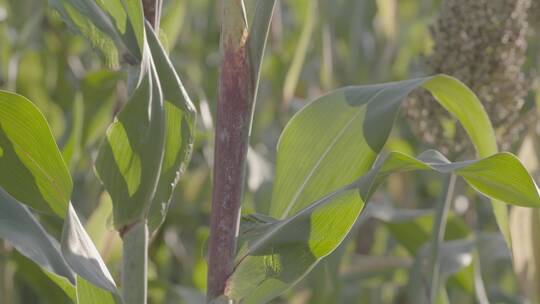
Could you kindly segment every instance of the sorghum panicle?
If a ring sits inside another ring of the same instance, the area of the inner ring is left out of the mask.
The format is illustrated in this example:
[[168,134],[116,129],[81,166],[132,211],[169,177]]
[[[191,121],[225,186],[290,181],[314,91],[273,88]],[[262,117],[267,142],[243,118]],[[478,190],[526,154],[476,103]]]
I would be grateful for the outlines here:
[[[430,73],[444,73],[460,79],[475,92],[483,104],[494,126],[500,147],[507,150],[515,139],[525,130],[533,114],[531,110],[524,116],[521,112],[530,86],[528,78],[522,70],[527,46],[526,37],[528,28],[527,15],[532,0],[443,0],[438,20],[431,28],[431,33],[434,43],[433,53],[426,58],[426,66]],[[406,103],[406,114],[414,132],[429,144],[433,144],[446,153],[457,154],[467,150],[468,141],[464,130],[458,125],[452,133],[447,131],[456,125],[446,111],[434,101],[429,93],[421,92]]]

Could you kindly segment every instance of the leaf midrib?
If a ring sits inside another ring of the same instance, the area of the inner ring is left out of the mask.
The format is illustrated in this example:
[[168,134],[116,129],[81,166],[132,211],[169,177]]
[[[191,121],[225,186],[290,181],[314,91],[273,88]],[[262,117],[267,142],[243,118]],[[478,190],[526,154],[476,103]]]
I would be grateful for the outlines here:
[[[353,122],[361,113],[363,112],[359,110],[345,125],[324,152],[310,171],[289,203],[282,214],[279,219],[283,220],[289,213],[292,209],[296,203],[298,199],[315,173],[319,168],[322,162],[329,154],[333,149],[338,141],[342,138],[346,131],[350,126]],[[383,88],[371,96],[368,100],[361,108],[365,107],[375,99],[379,95],[387,89]]]

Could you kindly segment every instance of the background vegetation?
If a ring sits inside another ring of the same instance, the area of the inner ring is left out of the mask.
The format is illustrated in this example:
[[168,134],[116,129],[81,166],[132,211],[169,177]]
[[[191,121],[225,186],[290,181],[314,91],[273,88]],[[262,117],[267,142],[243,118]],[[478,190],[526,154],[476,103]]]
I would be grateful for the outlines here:
[[[519,155],[534,178],[538,178],[537,83],[535,72],[539,65],[539,44],[536,35],[540,5],[534,0],[439,1],[435,0],[343,0],[327,1],[294,0],[279,2],[273,18],[261,79],[248,158],[248,173],[242,212],[248,214],[269,212],[278,137],[288,120],[310,100],[332,89],[352,84],[365,84],[400,80],[442,72],[460,78],[478,94],[495,126],[500,146]],[[106,128],[127,99],[127,84],[122,70],[117,69],[122,58],[100,55],[83,36],[72,32],[44,0],[0,0],[0,89],[14,91],[31,99],[44,114],[62,151],[74,180],[73,203],[114,277],[118,278],[121,265],[121,241],[110,219],[112,203],[93,170],[93,161]],[[211,191],[213,140],[219,61],[219,8],[215,1],[164,0],[161,38],[199,113],[195,144],[191,162],[175,191],[169,212],[162,228],[152,237],[149,256],[149,303],[203,303],[206,289],[206,260]],[[279,303],[412,303],[426,291],[423,273],[427,271],[435,208],[444,198],[448,181],[433,172],[393,174],[380,188],[360,217],[347,240],[298,284],[274,302]],[[488,199],[474,192],[459,179],[455,186],[445,239],[441,247],[442,273],[446,296],[439,300],[454,303],[538,303],[540,296],[540,249],[536,235],[540,224],[538,209],[511,207],[512,255],[499,231]],[[442,148],[452,161],[473,158],[473,150],[456,123],[426,99],[432,98],[418,92],[408,101],[387,144],[387,149],[415,155],[431,147]],[[69,303],[67,296],[41,269],[6,243],[0,242],[0,303]],[[61,220],[41,214],[40,219],[49,233],[59,238],[62,228]],[[254,0],[246,2],[248,13],[254,10]]]

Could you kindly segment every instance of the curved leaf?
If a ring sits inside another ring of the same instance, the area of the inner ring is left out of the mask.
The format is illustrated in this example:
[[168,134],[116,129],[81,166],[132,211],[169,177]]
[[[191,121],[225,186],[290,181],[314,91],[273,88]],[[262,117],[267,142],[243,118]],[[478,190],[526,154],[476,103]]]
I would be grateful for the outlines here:
[[[443,106],[461,122],[480,155],[488,155],[496,152],[496,141],[490,122],[481,104],[472,91],[454,78],[444,75],[384,84],[346,87],[330,93],[312,102],[294,116],[283,132],[278,143],[276,176],[273,192],[270,215],[280,220],[240,252],[236,268],[230,279],[226,294],[235,300],[243,300],[247,303],[260,303],[274,298],[301,278],[323,257],[332,252],[345,237],[362,209],[365,199],[357,192],[346,186],[351,184],[370,169],[387,140],[402,100],[416,87],[423,87],[429,90]],[[499,216],[499,223],[504,232],[504,216]],[[328,196],[334,189],[341,189]]]
[[[71,203],[64,224],[62,235],[61,247],[64,258],[72,269],[82,278],[95,285],[112,293],[117,294],[116,286],[113,279],[95,246],[81,223]],[[81,281],[78,279],[77,284]]]
[[67,264],[62,255],[58,241],[48,234],[31,212],[1,189],[0,190],[0,237],[11,244],[23,255],[36,263],[47,271],[68,279],[73,284],[75,284],[75,276],[73,272]]
[[161,45],[158,38],[151,27],[147,26],[148,40],[149,46],[152,53],[157,74],[160,82],[164,100],[165,120],[165,132],[164,153],[159,180],[154,198],[152,203],[148,221],[150,232],[156,229],[163,221],[167,212],[173,190],[185,168],[190,157],[194,139],[196,112],[194,107],[190,99],[185,90],[183,85],[165,51]]
[[105,140],[101,143],[95,166],[96,171],[112,199],[113,203],[114,226],[119,229],[146,217],[155,193],[164,153],[164,110],[161,89],[149,57],[148,61],[143,64],[143,76],[138,86],[118,116],[108,129]]
[[540,207],[540,198],[537,188],[529,174],[516,157],[509,153],[499,153],[480,160],[451,163],[437,151],[430,150],[414,158],[398,152],[393,152],[375,164],[373,168],[355,182],[319,200],[288,218],[277,222],[265,220],[261,229],[257,229],[255,237],[251,235],[246,246],[237,259],[237,266],[229,282],[227,293],[233,300],[241,300],[245,303],[259,303],[269,301],[303,277],[319,260],[332,252],[342,241],[352,226],[363,206],[363,202],[368,201],[371,195],[387,176],[394,173],[416,170],[432,170],[442,173],[453,173],[461,176],[476,190],[494,199],[503,200],[510,204],[532,207]]
[[353,181],[367,171],[386,142],[401,102],[414,89],[421,86],[427,89],[460,121],[471,138],[480,155],[486,156],[496,152],[496,143],[491,124],[481,104],[472,92],[457,80],[445,75],[376,85],[356,86],[339,89],[315,100],[294,116],[283,132],[278,143],[276,177],[273,192],[270,215],[279,218],[284,218],[293,214],[325,194]]
[[38,211],[57,215],[63,218],[66,213],[73,186],[70,174],[64,162],[48,125],[42,114],[32,102],[20,95],[0,90],[0,169],[0,186],[18,201],[27,205]]

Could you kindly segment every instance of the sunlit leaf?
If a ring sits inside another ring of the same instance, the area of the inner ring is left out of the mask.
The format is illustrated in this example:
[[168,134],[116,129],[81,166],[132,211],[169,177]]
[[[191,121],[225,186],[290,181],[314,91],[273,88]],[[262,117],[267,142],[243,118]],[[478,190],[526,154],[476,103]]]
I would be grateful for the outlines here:
[[113,279],[95,246],[82,225],[74,209],[70,204],[68,213],[65,220],[63,229],[61,247],[63,255],[68,264],[73,270],[77,274],[89,282],[103,289],[113,293],[117,293],[116,285]]
[[[312,102],[296,115],[286,127],[279,141],[277,151],[277,166],[270,215],[279,220],[240,251],[234,273],[229,280],[226,294],[235,300],[242,300],[246,303],[257,303],[271,300],[300,279],[322,258],[329,254],[338,246],[348,233],[360,212],[375,180],[370,180],[378,175],[372,171],[368,172],[387,140],[402,100],[417,87],[425,87],[435,96],[439,103],[459,120],[467,132],[480,155],[489,155],[496,152],[496,143],[491,124],[480,102],[472,92],[456,79],[443,75],[433,77],[376,85],[346,87],[330,93]],[[465,176],[473,186],[493,196],[506,198],[515,188],[506,193],[488,187],[476,177]],[[359,194],[353,182],[365,173]],[[527,191],[526,200],[512,203],[537,204]],[[424,164],[426,170],[431,168]]]
[[77,304],[117,304],[121,303],[118,297],[115,297],[115,295],[105,290],[99,288],[80,277],[77,277],[77,286],[76,290],[77,294]]
[[0,169],[0,186],[18,201],[27,205],[38,211],[55,214],[60,217],[65,217],[72,190],[72,179],[64,162],[47,123],[40,111],[27,99],[19,95],[0,90]]
[[96,171],[112,199],[114,220],[115,227],[118,229],[144,218],[147,214],[154,196],[163,158],[164,134],[164,110],[161,90],[154,71],[149,64],[143,64],[143,77],[132,95],[118,116],[107,130],[106,138],[102,143],[95,163]]
[[152,53],[157,74],[160,82],[164,100],[165,123],[165,132],[164,153],[159,180],[153,200],[148,220],[150,232],[155,230],[163,221],[167,212],[173,190],[185,168],[190,157],[194,139],[195,125],[195,109],[165,51],[160,44],[158,39],[150,26],[147,26],[148,42]]

